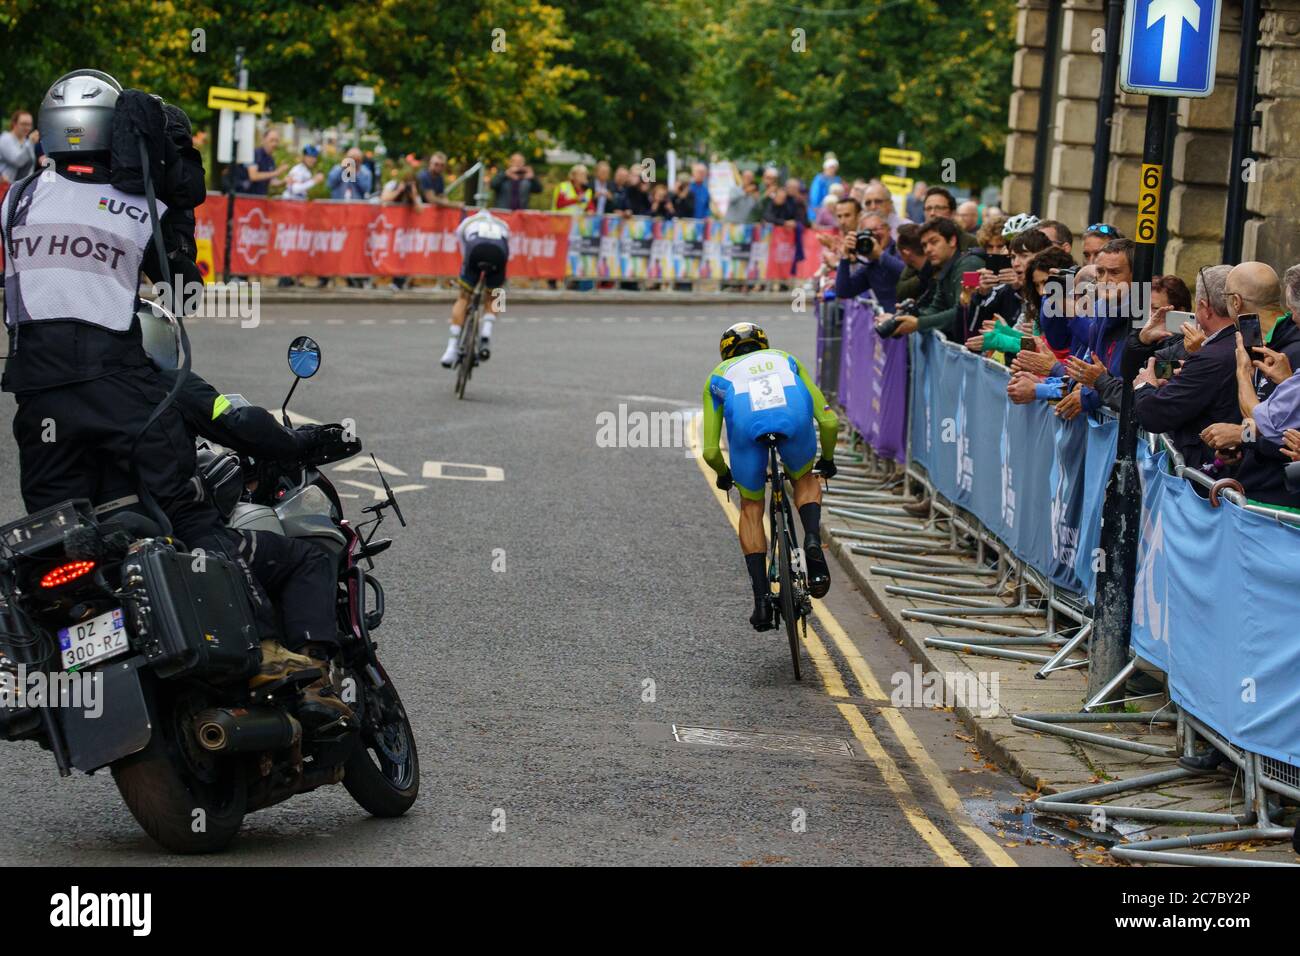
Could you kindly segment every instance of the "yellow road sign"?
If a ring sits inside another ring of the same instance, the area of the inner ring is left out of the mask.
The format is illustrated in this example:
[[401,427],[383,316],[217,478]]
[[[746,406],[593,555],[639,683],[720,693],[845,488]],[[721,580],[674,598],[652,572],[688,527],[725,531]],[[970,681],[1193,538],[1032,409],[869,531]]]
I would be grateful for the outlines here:
[[880,177],[882,184],[893,193],[899,193],[903,194],[910,193],[915,181],[911,178],[898,177],[885,175]]
[[239,112],[260,113],[265,112],[268,93],[259,91],[241,90],[236,88],[210,87],[207,104],[209,109],[228,109]]
[[899,166],[907,168],[919,168],[922,164],[922,156],[920,151],[891,148],[881,148],[879,155],[879,162],[886,166]]
[[1155,244],[1157,239],[1163,168],[1160,164],[1144,164],[1142,168],[1138,206],[1138,214],[1135,240],[1142,244]]
[[202,276],[205,284],[213,284],[216,280],[216,271],[214,251],[212,247],[212,240],[205,238],[196,238],[195,242],[197,247],[196,264]]

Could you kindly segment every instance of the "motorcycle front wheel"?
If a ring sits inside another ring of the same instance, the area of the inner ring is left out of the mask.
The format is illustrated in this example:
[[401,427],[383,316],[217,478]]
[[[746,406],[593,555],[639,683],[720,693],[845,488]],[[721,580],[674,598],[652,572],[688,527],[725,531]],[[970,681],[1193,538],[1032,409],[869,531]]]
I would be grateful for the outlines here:
[[419,763],[414,734],[395,686],[380,666],[384,682],[381,688],[358,682],[365,690],[360,704],[361,738],[357,747],[345,763],[344,786],[357,803],[370,814],[380,817],[396,817],[405,813],[417,800],[419,788]]

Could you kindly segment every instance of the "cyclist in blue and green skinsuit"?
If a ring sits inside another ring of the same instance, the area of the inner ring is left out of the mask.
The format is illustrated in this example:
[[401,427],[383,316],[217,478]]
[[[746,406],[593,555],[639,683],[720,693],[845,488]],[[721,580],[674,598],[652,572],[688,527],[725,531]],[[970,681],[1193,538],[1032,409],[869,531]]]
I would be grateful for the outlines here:
[[[767,449],[758,441],[764,434],[778,434],[778,453],[794,485],[794,499],[804,530],[804,553],[812,596],[821,598],[829,591],[830,578],[819,535],[821,488],[817,473],[829,478],[837,472],[833,459],[840,422],[803,365],[792,354],[769,348],[766,332],[752,323],[739,323],[726,330],[720,342],[721,363],[713,370],[703,392],[703,443],[705,460],[717,474],[716,486],[725,491],[735,485],[741,493],[739,536],[754,593],[754,610],[749,623],[760,632],[774,627],[766,563],[767,543],[763,524],[766,492]],[[720,448],[721,428],[726,423],[731,466],[725,461]],[[821,459],[816,457],[820,435]]]

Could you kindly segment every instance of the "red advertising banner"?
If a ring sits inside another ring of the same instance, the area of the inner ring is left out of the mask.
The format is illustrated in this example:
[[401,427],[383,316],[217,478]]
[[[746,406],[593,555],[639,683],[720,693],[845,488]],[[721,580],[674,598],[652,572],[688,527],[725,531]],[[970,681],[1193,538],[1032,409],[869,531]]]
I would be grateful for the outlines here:
[[[770,279],[809,278],[816,272],[821,263],[821,246],[817,239],[818,233],[812,229],[802,227],[778,226],[772,229],[769,244],[766,277]],[[796,231],[801,238],[802,256],[796,263]]]
[[[455,276],[462,265],[454,231],[463,217],[459,208],[430,206],[418,211],[406,205],[264,199],[240,196],[236,199],[233,219],[231,271],[240,275],[308,275]],[[501,212],[511,229],[510,275],[518,277],[564,278],[570,217],[528,212]],[[214,194],[197,211],[197,238],[210,239],[219,271],[224,262],[226,197]]]
[[[811,277],[820,263],[821,249],[813,229],[799,229],[804,255],[795,263],[795,229],[786,226],[764,227],[689,220],[661,221],[607,217],[573,217],[537,211],[496,212],[511,228],[509,273],[511,277],[540,279],[637,277],[654,279],[737,278],[786,280]],[[231,271],[238,276],[456,276],[461,266],[455,231],[464,213],[456,207],[429,206],[417,211],[408,206],[356,202],[298,201],[241,196],[234,201]],[[196,237],[210,241],[213,261],[220,275],[225,256],[227,196],[213,192],[196,211]],[[737,242],[741,242],[743,276],[728,257]],[[655,269],[637,268],[639,251],[659,266]],[[589,243],[583,227],[592,223],[601,226]],[[658,251],[648,229],[663,232]],[[0,183],[0,200],[9,184]]]

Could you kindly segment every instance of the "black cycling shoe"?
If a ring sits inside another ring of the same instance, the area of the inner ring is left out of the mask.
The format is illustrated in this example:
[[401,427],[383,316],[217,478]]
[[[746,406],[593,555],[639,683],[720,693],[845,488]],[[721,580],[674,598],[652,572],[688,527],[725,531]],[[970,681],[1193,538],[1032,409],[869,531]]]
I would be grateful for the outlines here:
[[819,545],[810,545],[805,547],[804,552],[805,562],[808,570],[809,590],[812,597],[820,599],[830,591],[830,572],[822,550]]
[[490,339],[487,337],[481,337],[478,356],[481,361],[487,361],[490,357],[491,352],[490,345]]
[[765,595],[760,598],[756,598],[753,612],[749,620],[754,630],[760,632],[770,630],[776,626],[774,618],[774,611],[769,597]]

